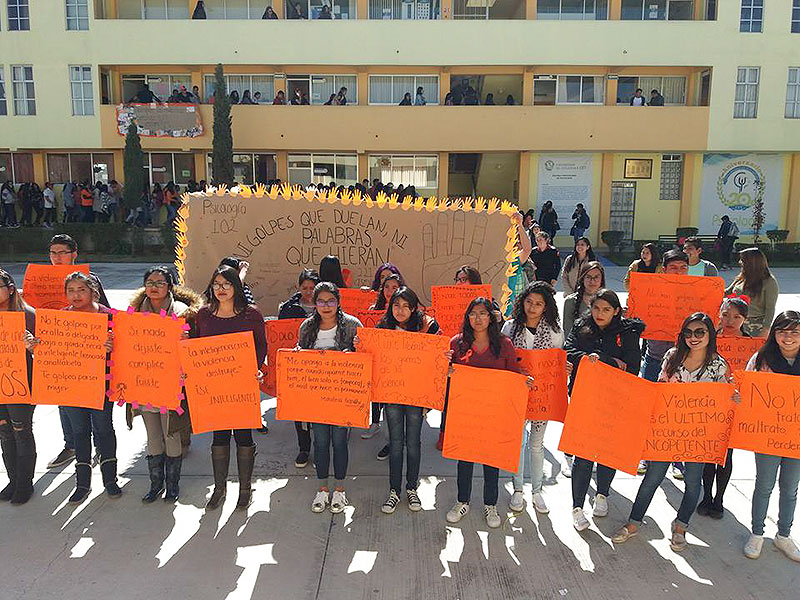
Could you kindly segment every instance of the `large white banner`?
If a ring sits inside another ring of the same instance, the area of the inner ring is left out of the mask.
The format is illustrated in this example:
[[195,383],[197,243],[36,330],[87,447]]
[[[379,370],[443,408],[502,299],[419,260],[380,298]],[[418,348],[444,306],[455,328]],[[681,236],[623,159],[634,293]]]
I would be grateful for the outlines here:
[[562,235],[567,235],[573,223],[571,217],[575,209],[576,204],[582,203],[590,216],[593,176],[593,156],[589,154],[552,154],[539,156],[538,187],[536,214],[537,220],[544,202],[551,201],[558,216],[561,229],[558,233]]
[[765,219],[764,224],[761,229],[762,235],[769,230],[778,228],[784,158],[779,154],[736,154],[710,153],[703,156],[702,193],[698,225],[700,234],[716,234],[719,229],[722,216],[726,215],[738,225],[741,235],[752,235],[753,206],[759,198],[763,198]]

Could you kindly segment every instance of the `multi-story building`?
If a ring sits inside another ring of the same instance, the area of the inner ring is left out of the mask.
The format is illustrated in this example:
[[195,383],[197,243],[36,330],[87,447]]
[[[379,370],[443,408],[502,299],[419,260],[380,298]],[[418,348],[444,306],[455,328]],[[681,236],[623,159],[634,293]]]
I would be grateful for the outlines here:
[[[198,0],[0,0],[0,180],[51,182],[122,179],[124,137],[118,132],[117,105],[129,100],[145,83],[163,100],[178,86],[198,87],[204,103],[212,94],[214,65],[223,63],[229,91],[260,93],[262,105],[237,105],[232,108],[236,177],[245,184],[277,178],[293,183],[330,182],[348,185],[367,178],[415,185],[418,192],[437,196],[491,195],[515,199],[525,209],[553,200],[565,235],[576,200],[589,207],[593,241],[606,229],[624,230],[631,239],[651,239],[687,224],[714,234],[726,209],[748,230],[752,205],[759,195],[766,201],[766,228],[790,229],[792,241],[800,228],[800,0],[331,0],[204,0],[205,19],[193,19]],[[210,180],[212,106],[198,106],[205,132],[198,137],[143,137],[150,182]],[[280,89],[290,98],[297,90],[308,97],[310,106],[274,106],[271,101]],[[652,89],[663,97],[663,106],[631,106],[637,87],[649,103]],[[323,105],[340,87],[347,87],[348,106]],[[472,89],[480,105],[448,106],[448,94],[472,98]],[[427,103],[423,106],[398,106],[407,92],[413,101],[420,87]],[[261,19],[269,3],[279,19]],[[334,18],[319,20],[326,4]]]

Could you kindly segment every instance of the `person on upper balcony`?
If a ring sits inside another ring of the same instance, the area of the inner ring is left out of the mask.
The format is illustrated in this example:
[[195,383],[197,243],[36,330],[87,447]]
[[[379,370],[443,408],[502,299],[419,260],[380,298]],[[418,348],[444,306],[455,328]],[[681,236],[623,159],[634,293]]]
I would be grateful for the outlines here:
[[664,106],[665,102],[663,95],[660,94],[658,90],[654,89],[651,92],[650,101],[648,102],[649,106]]
[[150,89],[148,84],[146,82],[141,89],[129,100],[129,103],[142,103],[144,104],[156,102],[160,103],[161,101]]
[[643,91],[641,88],[637,88],[633,97],[631,97],[630,106],[645,106],[646,102],[643,95]]

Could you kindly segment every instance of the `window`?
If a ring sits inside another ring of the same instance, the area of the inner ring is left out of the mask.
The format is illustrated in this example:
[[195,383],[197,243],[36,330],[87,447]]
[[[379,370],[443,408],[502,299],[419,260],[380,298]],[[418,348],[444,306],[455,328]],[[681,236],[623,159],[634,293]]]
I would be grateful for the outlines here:
[[559,19],[564,20],[604,20],[608,18],[608,0],[539,0],[537,7],[537,18],[543,20]]
[[438,156],[412,155],[369,155],[369,180],[379,179],[383,184],[391,183],[396,187],[401,184],[405,187],[414,186],[418,194],[422,196],[436,195],[438,188]]
[[[245,90],[249,90],[252,98],[258,91],[261,95],[257,103],[264,104],[271,104],[274,97],[274,75],[224,75],[227,93],[236,91],[240,98],[243,96]],[[204,78],[204,97],[206,102],[209,102],[214,93],[215,75],[206,75]]]
[[0,116],[4,116],[7,115],[7,109],[6,96],[4,76],[4,70],[1,64],[0,67]]
[[273,2],[264,2],[264,0],[205,0],[205,8],[207,19],[261,19],[267,6],[272,6]]
[[195,170],[194,155],[190,153],[149,153],[145,155],[144,167],[147,171],[148,180],[151,185],[157,183],[162,186],[171,181],[177,184],[187,184],[190,179],[195,179]]
[[800,33],[800,0],[793,0],[792,10],[791,17],[791,33]]
[[22,183],[34,181],[33,161],[31,153],[0,153],[0,183],[7,181],[14,183]]
[[785,114],[785,118],[800,118],[800,67],[791,67],[789,70],[786,99]]
[[677,76],[673,77],[657,77],[641,76],[639,77],[620,77],[618,81],[617,98],[617,104],[628,105],[637,88],[642,88],[646,103],[650,102],[651,91],[656,90],[663,96],[665,105],[686,105],[686,77]]
[[[234,173],[234,182],[238,184],[253,185],[257,183],[266,183],[277,179],[277,166],[275,154],[233,153]],[[207,171],[209,180],[213,180],[212,165],[212,156],[209,152],[207,155]]]
[[297,184],[306,186],[312,183],[328,185],[332,182],[345,186],[354,185],[358,182],[357,163],[357,154],[348,154],[329,155],[315,154],[289,154],[288,159],[288,169],[289,183],[293,185]]
[[440,5],[439,0],[369,0],[369,19],[400,20],[416,20],[439,19]]
[[66,16],[67,30],[74,31],[84,31],[89,29],[88,4],[88,0],[66,0]]
[[682,172],[682,166],[683,156],[680,154],[666,154],[662,155],[661,168],[660,193],[660,200],[674,200],[679,201],[681,196]]
[[94,114],[94,104],[92,88],[92,70],[91,66],[81,66],[69,66],[72,101],[72,114],[75,116],[88,116]]
[[622,0],[621,11],[621,20],[691,20],[693,17],[693,0]]
[[763,20],[763,0],[742,0],[741,4],[740,27],[740,32],[751,32],[758,33],[762,32]]
[[438,75],[371,75],[369,79],[369,104],[397,105],[403,100],[405,93],[410,93],[413,102],[418,87],[422,87],[428,105],[439,104],[439,80]]
[[357,76],[353,75],[315,75],[311,77],[311,93],[310,100],[312,105],[324,104],[329,100],[331,95],[337,94],[342,87],[347,88],[346,97],[349,104],[357,104],[358,100],[357,91]]
[[330,19],[356,19],[356,0],[285,0],[285,14],[287,19],[310,19],[314,20],[319,19],[322,14],[323,7],[326,6],[330,8]]
[[597,104],[603,104],[604,100],[604,78],[600,76],[559,75],[557,83],[557,103],[561,104],[568,103]]
[[29,0],[7,0],[8,16],[8,22],[9,30],[14,31],[26,31],[30,30]]
[[735,92],[734,113],[734,118],[757,118],[758,93],[760,72],[760,67],[738,67],[737,80]]
[[554,75],[534,75],[533,100],[533,105],[556,105],[556,87],[557,77]]
[[14,114],[23,116],[36,114],[35,92],[34,88],[33,71],[33,67],[29,65],[12,65],[12,86],[14,101]]
[[171,95],[173,90],[177,89],[182,85],[186,86],[188,91],[192,90],[191,77],[189,74],[181,74],[171,75],[160,74],[156,75],[123,75],[122,80],[122,93],[124,101],[130,101],[143,87],[146,82],[151,90],[161,101],[166,102]]
[[101,181],[106,184],[115,179],[113,153],[48,153],[46,157],[47,161],[47,179],[56,184],[62,184],[72,181],[77,183]]

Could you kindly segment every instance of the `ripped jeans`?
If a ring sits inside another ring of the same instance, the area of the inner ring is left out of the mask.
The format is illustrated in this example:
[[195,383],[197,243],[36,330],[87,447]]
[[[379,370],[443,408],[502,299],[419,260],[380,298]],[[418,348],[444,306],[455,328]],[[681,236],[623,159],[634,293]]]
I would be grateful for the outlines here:
[[7,404],[0,406],[0,441],[5,449],[6,445],[15,444],[17,456],[26,456],[36,454],[35,442],[32,430],[32,419],[35,406],[26,404]]

